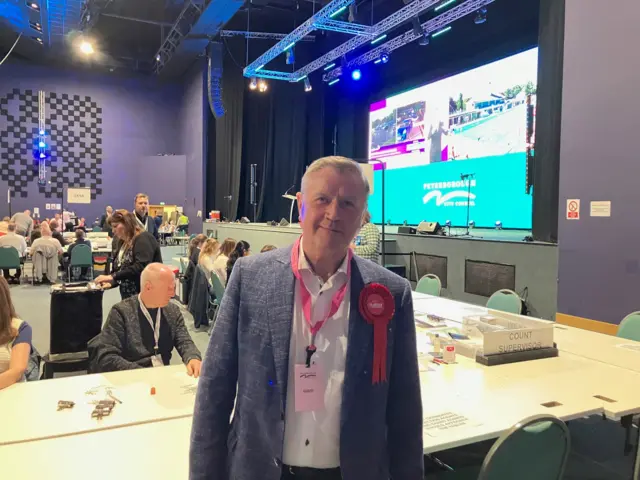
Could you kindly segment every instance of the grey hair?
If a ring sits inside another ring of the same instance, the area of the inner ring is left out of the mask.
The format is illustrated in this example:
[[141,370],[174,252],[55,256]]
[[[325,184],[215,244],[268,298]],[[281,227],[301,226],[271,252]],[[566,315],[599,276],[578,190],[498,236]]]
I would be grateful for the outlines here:
[[301,190],[304,194],[305,186],[309,176],[325,168],[329,167],[333,168],[340,173],[352,173],[361,177],[365,190],[366,195],[368,196],[370,192],[370,185],[360,165],[355,161],[349,158],[341,156],[326,156],[318,159],[311,163],[302,177]]

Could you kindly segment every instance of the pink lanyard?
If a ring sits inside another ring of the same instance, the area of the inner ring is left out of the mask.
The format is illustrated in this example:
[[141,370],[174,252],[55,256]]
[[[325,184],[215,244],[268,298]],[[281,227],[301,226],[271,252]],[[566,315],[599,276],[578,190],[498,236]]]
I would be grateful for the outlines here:
[[302,237],[299,237],[294,244],[291,255],[291,261],[293,273],[299,283],[300,288],[303,312],[306,322],[311,332],[311,343],[307,349],[307,367],[310,363],[311,355],[316,351],[315,343],[316,335],[328,319],[335,315],[341,305],[344,298],[347,286],[350,279],[350,274],[352,253],[350,249],[348,250],[347,269],[347,279],[343,286],[338,289],[332,298],[330,310],[326,316],[312,325],[311,320],[311,309],[312,305],[311,295],[305,285],[301,274],[299,270],[300,242]]

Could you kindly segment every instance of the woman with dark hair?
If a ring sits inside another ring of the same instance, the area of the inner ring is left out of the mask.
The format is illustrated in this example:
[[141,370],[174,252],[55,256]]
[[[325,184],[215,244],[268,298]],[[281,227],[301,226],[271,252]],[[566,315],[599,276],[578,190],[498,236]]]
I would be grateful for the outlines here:
[[240,258],[246,256],[250,255],[250,246],[248,242],[241,240],[236,244],[235,248],[231,253],[227,262],[227,268],[226,266],[227,274],[227,279],[230,278],[233,267],[236,261]]
[[133,213],[123,210],[118,210],[112,214],[110,222],[114,235],[119,239],[114,255],[112,275],[101,275],[96,278],[95,283],[109,287],[118,284],[120,288],[121,298],[125,299],[140,293],[140,277],[145,267],[151,263],[162,263],[161,251],[159,245],[153,235],[140,227]]
[[0,390],[24,380],[31,350],[32,330],[28,324],[18,318],[11,299],[9,286],[4,278],[0,276]]

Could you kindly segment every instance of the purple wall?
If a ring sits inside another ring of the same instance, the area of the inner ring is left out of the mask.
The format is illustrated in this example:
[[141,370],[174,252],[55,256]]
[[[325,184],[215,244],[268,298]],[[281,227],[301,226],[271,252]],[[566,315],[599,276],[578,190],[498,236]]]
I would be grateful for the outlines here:
[[186,155],[186,165],[187,199],[184,212],[190,218],[190,225],[189,232],[194,233],[201,233],[203,228],[202,219],[195,215],[201,210],[204,217],[204,188],[205,183],[204,168],[206,124],[205,108],[208,108],[205,85],[205,76],[206,70],[204,62],[197,61],[187,73],[184,78],[184,89],[179,116],[179,123],[182,152]]
[[[637,27],[637,20],[640,16],[640,2],[636,0],[618,0],[613,8],[602,8],[602,3],[594,0],[566,0],[566,7],[560,174],[559,267],[558,312],[618,324],[626,314],[640,309],[640,265],[638,251],[638,206],[640,202],[640,162],[638,158],[638,102],[637,87],[640,83],[640,57],[627,50],[640,43],[640,31]],[[611,200],[612,212],[610,218],[589,217],[589,202]],[[581,199],[581,220],[566,220],[566,200],[572,198]]]
[[[22,103],[18,97],[0,104],[0,132],[10,142],[0,143],[0,173],[10,177],[13,183],[23,181],[24,196],[17,194],[13,199],[12,212],[39,206],[42,216],[53,216],[44,209],[46,203],[62,203],[55,184],[78,186],[87,186],[93,179],[95,198],[90,205],[74,205],[72,209],[89,220],[99,215],[108,203],[118,208],[131,208],[134,194],[139,191],[137,162],[143,157],[167,153],[178,154],[183,144],[178,124],[178,113],[184,112],[181,107],[183,86],[179,84],[160,84],[156,78],[107,76],[74,71],[65,71],[19,63],[8,63],[0,67],[0,100],[21,91]],[[30,144],[37,133],[37,97],[39,89],[45,91],[48,100],[47,123],[56,134],[49,140],[54,149],[56,173],[51,177],[52,185],[38,188]],[[6,202],[7,180],[0,178],[0,215],[9,214]],[[26,124],[24,132],[6,132],[12,129],[11,123]],[[25,147],[17,159],[9,153],[24,143]],[[85,127],[91,115],[99,118],[88,131]],[[27,106],[35,101],[35,113]],[[66,123],[73,119],[74,114],[78,115],[73,124]],[[78,143],[88,147],[84,151]],[[161,201],[152,197],[152,202]]]
[[145,192],[149,196],[152,203],[157,204],[163,202],[167,205],[176,205],[184,207],[186,203],[187,194],[186,173],[186,157],[183,155],[170,155],[164,156],[142,157],[138,162],[138,187],[141,192]]

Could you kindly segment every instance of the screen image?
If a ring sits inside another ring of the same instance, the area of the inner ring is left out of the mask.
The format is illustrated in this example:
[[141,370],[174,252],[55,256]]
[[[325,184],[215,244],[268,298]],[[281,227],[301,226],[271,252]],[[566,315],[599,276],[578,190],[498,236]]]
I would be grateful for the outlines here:
[[[369,160],[374,168],[374,183],[380,185],[382,162],[385,166],[385,222],[417,224],[422,221],[437,221],[443,224],[448,220],[455,226],[465,226],[468,206],[470,219],[479,227],[494,227],[499,220],[505,228],[531,229],[532,196],[526,192],[526,169],[528,153],[533,151],[537,79],[538,49],[534,48],[472,70],[386,98],[371,105],[369,117]],[[376,188],[368,201],[374,223],[382,223],[380,188]]]

